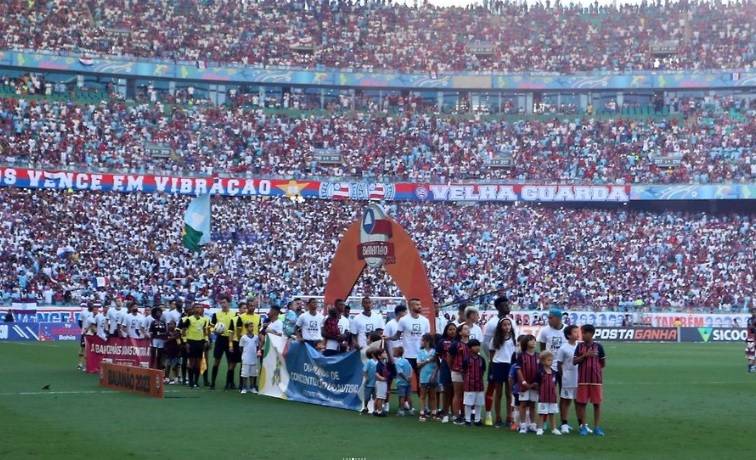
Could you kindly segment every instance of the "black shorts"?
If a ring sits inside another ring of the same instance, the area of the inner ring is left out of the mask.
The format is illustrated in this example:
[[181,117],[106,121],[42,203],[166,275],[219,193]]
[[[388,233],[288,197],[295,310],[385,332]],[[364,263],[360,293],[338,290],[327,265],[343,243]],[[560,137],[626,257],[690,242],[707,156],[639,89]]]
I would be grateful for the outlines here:
[[503,384],[507,382],[509,375],[511,364],[509,363],[491,363],[488,374],[488,382],[491,383]]
[[241,362],[241,349],[238,341],[233,341],[233,351],[227,352],[227,359],[229,363],[237,363]]
[[417,358],[406,358],[407,360],[410,364],[415,374],[417,374]]
[[205,346],[205,340],[187,340],[188,348],[189,346],[188,357],[191,358],[202,358]]
[[213,357],[217,360],[221,358],[224,354],[228,354],[229,348],[229,340],[227,336],[217,336],[214,345],[213,353]]
[[85,336],[83,333],[80,337],[80,344],[81,348],[84,348],[85,346]]

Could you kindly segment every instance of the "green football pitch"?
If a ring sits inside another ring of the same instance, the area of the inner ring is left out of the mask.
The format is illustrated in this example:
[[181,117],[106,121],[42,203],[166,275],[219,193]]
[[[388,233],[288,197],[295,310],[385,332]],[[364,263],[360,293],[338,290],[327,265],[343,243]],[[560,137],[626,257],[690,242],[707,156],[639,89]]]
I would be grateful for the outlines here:
[[394,416],[381,419],[350,412],[228,391],[191,390],[169,386],[164,400],[100,389],[96,376],[75,371],[76,344],[69,343],[1,343],[0,348],[0,458],[86,458],[109,459],[134,458],[188,459],[192,458],[317,459],[364,458],[368,459],[445,458],[558,458],[562,459],[655,458],[665,459],[754,458],[754,417],[756,413],[756,374],[747,375],[742,344],[605,344],[608,358],[605,379],[604,429],[607,437],[549,436],[522,435],[492,428],[470,428]]

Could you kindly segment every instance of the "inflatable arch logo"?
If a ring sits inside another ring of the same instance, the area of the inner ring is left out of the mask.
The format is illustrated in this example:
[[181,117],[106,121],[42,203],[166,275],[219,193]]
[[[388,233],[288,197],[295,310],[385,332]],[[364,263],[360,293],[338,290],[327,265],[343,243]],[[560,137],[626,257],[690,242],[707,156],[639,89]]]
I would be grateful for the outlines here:
[[332,305],[336,299],[348,297],[366,266],[373,268],[383,267],[396,283],[406,299],[416,298],[420,299],[424,315],[430,320],[431,328],[435,327],[432,291],[425,267],[414,243],[407,232],[395,221],[385,214],[382,208],[376,204],[370,204],[365,209],[361,218],[349,225],[337,248],[331,267],[325,291],[325,302]]

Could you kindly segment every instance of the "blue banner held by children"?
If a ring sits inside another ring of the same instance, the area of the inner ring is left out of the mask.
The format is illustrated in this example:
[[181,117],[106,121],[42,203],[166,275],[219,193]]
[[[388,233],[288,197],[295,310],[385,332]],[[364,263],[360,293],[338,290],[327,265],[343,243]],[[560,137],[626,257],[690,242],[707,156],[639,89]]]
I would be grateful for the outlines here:
[[362,402],[360,398],[360,389],[362,381],[362,364],[359,352],[351,352],[328,357],[324,356],[312,347],[300,342],[291,342],[289,346],[285,359],[289,380],[286,392],[287,399],[303,402],[352,410],[361,410]]

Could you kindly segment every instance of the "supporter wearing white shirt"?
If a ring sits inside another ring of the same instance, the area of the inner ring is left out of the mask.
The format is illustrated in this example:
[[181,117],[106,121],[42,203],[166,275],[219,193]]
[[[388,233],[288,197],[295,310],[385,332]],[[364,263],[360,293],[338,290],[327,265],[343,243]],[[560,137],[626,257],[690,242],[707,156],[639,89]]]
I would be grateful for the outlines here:
[[421,346],[421,340],[423,335],[430,332],[430,324],[428,319],[421,314],[422,308],[419,299],[411,299],[409,303],[409,314],[402,317],[398,323],[398,331],[401,336],[402,344],[404,352],[404,356],[412,365],[416,372],[416,364],[417,354]]
[[318,344],[322,341],[322,329],[324,318],[321,314],[317,312],[317,301],[313,298],[309,298],[307,305],[307,311],[298,317],[296,323],[296,331],[298,331],[304,341],[312,346],[312,347],[317,348]]
[[[556,354],[566,339],[564,335],[564,325],[562,322],[562,313],[560,309],[556,308],[549,309],[548,325],[544,326],[540,331],[537,340],[541,351],[548,350],[556,356]],[[557,360],[555,358],[552,364],[552,370],[557,371]]]
[[389,355],[393,357],[393,348],[400,344],[398,340],[394,340],[393,337],[396,336],[399,331],[399,320],[407,314],[407,307],[403,305],[398,305],[394,310],[395,317],[385,323],[384,335],[388,338],[386,343],[388,348]]
[[368,296],[362,299],[363,311],[355,316],[351,324],[351,331],[354,337],[355,346],[358,350],[367,346],[367,341],[368,335],[374,332],[382,333],[385,328],[385,324],[382,316],[378,313],[372,312],[372,301]]

